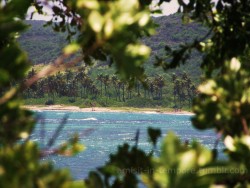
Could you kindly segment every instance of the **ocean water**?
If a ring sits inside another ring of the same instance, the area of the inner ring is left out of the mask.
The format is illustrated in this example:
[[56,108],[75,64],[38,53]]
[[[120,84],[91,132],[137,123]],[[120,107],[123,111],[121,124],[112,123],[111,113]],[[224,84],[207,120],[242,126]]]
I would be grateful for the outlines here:
[[[110,153],[114,153],[119,145],[123,144],[125,142],[132,144],[134,144],[133,138],[134,138],[138,128],[140,131],[139,142],[138,146],[147,151],[151,150],[151,146],[148,142],[147,131],[148,126],[161,129],[163,137],[169,131],[175,132],[183,141],[188,140],[190,141],[194,139],[210,148],[213,148],[216,138],[216,134],[212,131],[199,131],[194,129],[191,124],[190,115],[177,115],[155,114],[131,113],[113,113],[107,112],[103,113],[99,112],[77,112],[45,111],[35,112],[40,117],[31,138],[40,143],[41,147],[47,143],[52,136],[62,120],[62,118],[68,115],[68,119],[64,127],[56,140],[55,147],[75,133],[80,134],[80,142],[84,144],[86,148],[85,151],[73,157],[51,156],[42,160],[48,160],[48,158],[59,168],[69,168],[72,174],[74,179],[82,179],[86,177],[89,171],[104,164],[108,159]],[[222,143],[220,142],[217,148],[221,152],[224,147]],[[160,143],[158,148],[160,149]]]

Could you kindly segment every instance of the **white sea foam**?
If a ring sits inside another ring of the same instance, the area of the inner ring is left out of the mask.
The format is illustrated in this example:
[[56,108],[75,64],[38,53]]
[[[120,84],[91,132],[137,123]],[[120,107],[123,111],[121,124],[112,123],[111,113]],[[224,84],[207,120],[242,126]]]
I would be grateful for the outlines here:
[[59,112],[55,114],[59,115],[63,115],[67,113],[64,112]]
[[118,136],[122,136],[133,135],[135,133],[118,133]]
[[77,119],[68,119],[68,120],[81,121],[97,121],[97,119],[92,117],[91,118]]
[[134,139],[130,137],[123,137],[122,140],[129,141],[133,141]]

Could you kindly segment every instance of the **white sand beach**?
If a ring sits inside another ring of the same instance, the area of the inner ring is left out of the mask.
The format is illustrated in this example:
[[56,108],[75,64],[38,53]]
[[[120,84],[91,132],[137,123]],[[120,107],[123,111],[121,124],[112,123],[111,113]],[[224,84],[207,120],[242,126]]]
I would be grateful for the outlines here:
[[186,115],[193,115],[193,113],[192,112],[184,111],[180,111],[176,112],[168,110],[166,112],[164,109],[150,108],[142,108],[122,107],[112,107],[108,108],[104,107],[82,108],[76,106],[56,105],[50,105],[46,106],[42,105],[24,105],[23,108],[24,108],[35,111],[64,111],[83,112],[122,112],[139,113],[158,114],[167,114]]

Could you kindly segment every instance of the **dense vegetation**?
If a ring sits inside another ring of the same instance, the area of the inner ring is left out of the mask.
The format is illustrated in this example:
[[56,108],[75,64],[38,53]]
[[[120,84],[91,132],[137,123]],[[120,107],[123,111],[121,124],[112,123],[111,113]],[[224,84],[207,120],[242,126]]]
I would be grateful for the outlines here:
[[[59,73],[41,80],[34,84],[23,93],[23,95],[26,100],[26,104],[44,104],[48,105],[55,104],[73,104],[81,107],[102,106],[121,106],[144,107],[165,107],[178,109],[189,108],[191,107],[191,102],[197,93],[197,90],[190,78],[186,73],[178,74],[179,75],[173,74],[171,84],[166,82],[163,76],[159,75],[145,79],[144,85],[137,81],[132,87],[126,80],[120,80],[117,75],[99,74],[92,79],[90,74],[87,73],[87,68],[83,67],[78,67],[78,69],[73,70],[68,70],[63,73]],[[35,70],[33,68],[28,74],[27,79],[29,79],[36,74]]]
[[[128,82],[119,80],[119,75],[115,76],[115,67],[107,67],[108,63],[104,61],[103,62],[95,63],[89,68],[81,68],[81,64],[75,69],[66,73],[61,73],[39,82],[25,93],[26,104],[70,104],[85,107],[95,103],[98,106],[122,106],[145,107],[159,107],[180,108],[190,109],[190,102],[195,95],[196,91],[195,87],[200,82],[201,72],[197,67],[200,63],[202,57],[194,54],[188,64],[174,71],[168,71],[164,72],[161,68],[156,69],[154,65],[156,61],[155,57],[168,58],[164,50],[165,44],[169,44],[173,48],[178,48],[179,45],[189,43],[194,39],[203,37],[206,33],[206,29],[198,24],[182,24],[180,13],[166,17],[157,17],[152,19],[158,24],[157,33],[153,36],[149,37],[145,37],[142,41],[151,47],[152,51],[150,58],[144,65],[147,76],[145,87],[138,80],[134,88],[129,88]],[[66,35],[61,34],[57,35],[50,27],[44,27],[45,22],[41,21],[26,21],[32,27],[21,36],[19,40],[22,46],[27,52],[32,63],[37,64],[46,64],[51,63],[62,53],[62,49],[66,42]],[[55,79],[59,80],[61,79],[60,83],[54,83],[54,89],[48,88],[45,83],[51,82],[51,88]],[[34,66],[34,71],[39,71],[43,65]],[[30,71],[28,78],[35,74]],[[109,91],[103,95],[102,89]],[[57,88],[61,88],[64,92],[59,92]],[[182,102],[176,103],[176,97]],[[177,74],[173,81],[173,74]],[[158,83],[160,78],[162,84]],[[79,73],[80,69],[83,73]],[[182,90],[178,88],[186,88]],[[185,74],[182,80],[183,73]],[[82,77],[80,82],[79,77]]]
[[[28,8],[32,5],[36,7],[38,12],[42,13],[43,3],[30,1],[9,0],[1,1],[0,12],[0,60],[0,161],[0,187],[20,187],[137,187],[141,183],[148,187],[189,188],[213,187],[246,188],[250,186],[250,165],[249,161],[250,151],[250,138],[249,134],[250,120],[249,112],[250,108],[250,72],[249,66],[250,26],[250,2],[246,0],[219,0],[215,2],[206,0],[193,0],[188,2],[178,1],[184,14],[184,20],[199,22],[209,27],[210,38],[204,37],[174,49],[166,48],[171,57],[169,62],[165,57],[159,58],[157,64],[165,69],[172,68],[185,63],[188,57],[192,57],[192,51],[202,54],[202,69],[206,74],[205,81],[198,88],[200,93],[193,102],[193,110],[196,114],[192,119],[193,125],[199,129],[212,129],[219,133],[213,150],[209,150],[197,142],[183,143],[171,132],[164,138],[160,153],[154,154],[157,148],[157,140],[161,134],[159,130],[148,129],[149,140],[152,144],[152,152],[147,153],[137,148],[139,133],[137,133],[134,147],[127,144],[119,146],[117,152],[111,155],[105,165],[90,173],[88,177],[83,181],[74,182],[67,171],[59,169],[54,169],[52,164],[39,160],[50,151],[50,154],[57,154],[72,155],[84,148],[78,144],[77,136],[73,136],[69,141],[58,148],[51,148],[57,136],[53,137],[45,148],[39,148],[37,143],[29,139],[35,124],[31,111],[20,108],[21,95],[22,91],[32,86],[38,79],[50,74],[54,74],[58,69],[67,68],[78,63],[83,60],[87,63],[94,59],[103,60],[107,57],[112,61],[121,77],[131,82],[139,80],[143,83],[145,76],[142,65],[149,57],[150,49],[139,41],[138,37],[153,34],[155,26],[150,18],[149,1],[120,0],[114,1],[81,0],[71,1],[58,0],[48,1],[53,7],[54,19],[62,19],[57,23],[51,23],[56,32],[68,30],[70,36],[74,35],[68,27],[67,17],[71,18],[70,25],[80,32],[75,43],[71,43],[64,48],[62,56],[56,60],[56,64],[40,72],[29,79],[15,86],[11,85],[23,79],[28,68],[28,60],[26,54],[20,49],[16,40],[17,34],[24,31],[26,26],[23,22]],[[224,141],[226,159],[217,159],[217,146],[219,138]],[[77,53],[80,48],[85,53],[83,57],[74,59],[64,64],[71,54]],[[65,122],[64,118],[54,135],[58,135]]]
[[[179,45],[192,42],[192,40],[203,37],[206,33],[207,29],[199,24],[189,23],[191,24],[184,24],[181,20],[181,14],[176,13],[176,14],[168,16],[157,17],[153,18],[153,19],[157,25],[156,32],[157,33],[152,36],[142,39],[144,43],[151,47],[152,53],[149,62],[145,65],[148,70],[149,75],[153,74],[155,68],[151,65],[155,63],[155,54],[161,57],[166,55],[164,48],[166,44],[174,48],[178,48]],[[34,65],[39,64],[45,64],[52,63],[62,52],[63,48],[67,42],[66,40],[67,36],[65,33],[55,33],[51,27],[46,27],[46,21],[28,20],[26,22],[30,27],[26,32],[22,33],[18,40],[25,51],[27,51],[29,58]],[[197,69],[191,69],[200,64],[200,58],[196,56],[193,56],[189,65],[189,67],[185,67],[184,69],[193,73],[193,71],[198,71]],[[193,77],[198,78],[200,73],[199,71],[198,74],[194,73]],[[165,73],[160,68],[159,71],[161,73]]]
[[66,36],[63,34],[57,34],[49,27],[44,27],[44,26],[46,22],[42,21],[37,21],[29,20],[25,22],[31,27],[26,32],[22,34],[20,38],[18,40],[20,41],[20,45],[27,51],[29,58],[33,65],[34,64],[47,64],[52,62],[55,61],[58,56],[61,55],[63,47],[66,45]]

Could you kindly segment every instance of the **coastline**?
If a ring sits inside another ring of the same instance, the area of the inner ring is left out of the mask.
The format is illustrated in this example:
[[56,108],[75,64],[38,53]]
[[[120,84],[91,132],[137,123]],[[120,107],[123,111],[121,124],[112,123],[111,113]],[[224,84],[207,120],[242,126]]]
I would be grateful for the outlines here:
[[158,108],[160,109],[154,108],[143,108],[123,107],[101,107],[85,108],[81,108],[76,106],[56,105],[51,105],[47,106],[43,105],[24,105],[21,107],[34,111],[62,111],[81,112],[115,112],[120,113],[125,112],[136,113],[155,114],[161,114],[180,115],[195,115],[191,112],[185,111],[180,111],[176,112],[172,111],[169,109],[164,109]]

